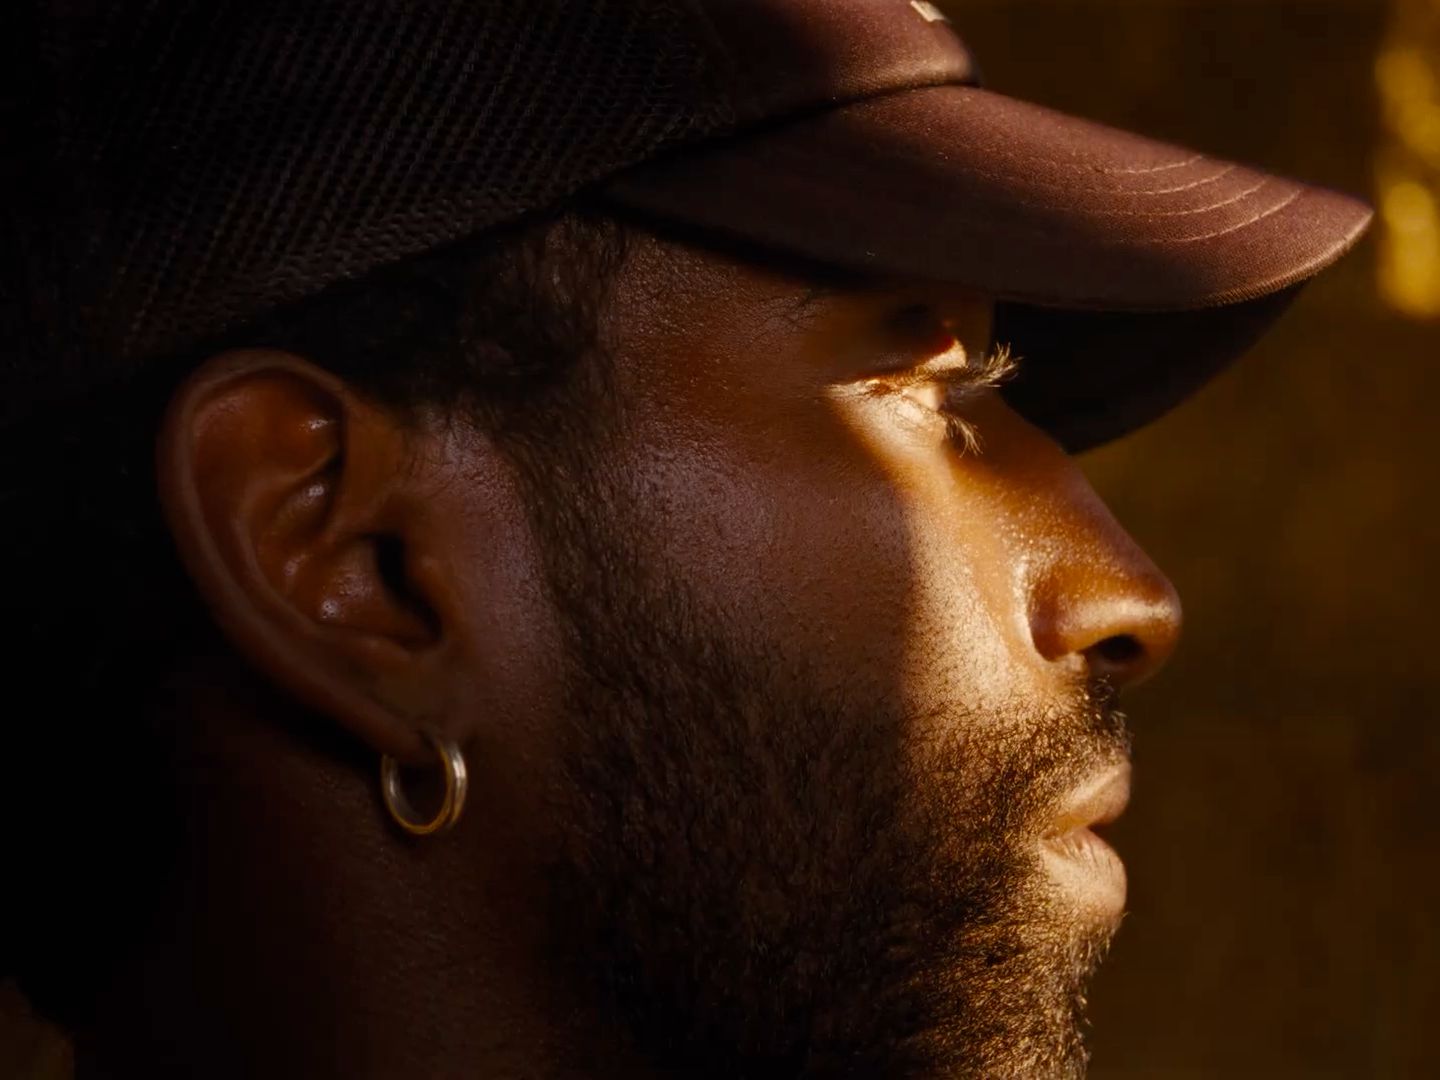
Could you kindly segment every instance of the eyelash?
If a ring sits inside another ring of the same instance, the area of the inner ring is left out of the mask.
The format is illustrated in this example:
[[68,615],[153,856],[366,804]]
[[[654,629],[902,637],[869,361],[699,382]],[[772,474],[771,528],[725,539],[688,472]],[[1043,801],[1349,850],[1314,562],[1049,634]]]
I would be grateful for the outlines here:
[[940,414],[945,425],[947,441],[962,447],[961,453],[978,454],[981,449],[979,431],[973,423],[963,417],[948,411],[942,411]]
[[959,412],[957,406],[969,400],[975,392],[998,388],[1016,374],[1017,366],[1007,345],[1001,344],[992,348],[979,363],[937,371],[905,373],[875,381],[874,393],[886,394],[918,386],[937,386],[945,389],[945,398],[941,407],[932,410],[944,421],[946,441],[962,446],[961,453],[978,453],[981,448],[979,431],[974,424]]

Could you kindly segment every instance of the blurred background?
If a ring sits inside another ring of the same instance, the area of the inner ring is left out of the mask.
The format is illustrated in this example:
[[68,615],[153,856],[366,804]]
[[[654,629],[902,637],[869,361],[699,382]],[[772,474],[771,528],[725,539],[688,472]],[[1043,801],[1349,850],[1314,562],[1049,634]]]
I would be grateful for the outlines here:
[[[1429,630],[1440,609],[1440,496],[1433,439],[1440,429],[1440,0],[936,0],[980,58],[991,88],[1371,197],[1380,213],[1364,246],[1313,284],[1249,358],[1163,422],[1084,459],[1095,486],[1178,585],[1187,608],[1186,639],[1167,672],[1131,697],[1138,763],[1135,799],[1113,835],[1131,870],[1130,914],[1092,994],[1094,1079],[1210,1077],[1440,1077],[1440,809],[1440,680]],[[63,1043],[24,1017],[23,1003],[0,992],[0,1075],[54,1080],[69,1075]]]
[[1169,669],[1131,696],[1137,763],[1135,798],[1113,835],[1130,869],[1130,914],[1092,993],[1093,1079],[1207,1077],[1440,1077],[1440,669],[1431,635],[1440,604],[1440,334],[1440,0],[952,0],[940,4],[977,55],[993,89],[1369,196],[1379,216],[1363,246],[1309,287],[1275,331],[1240,365],[1157,425],[1082,459],[1096,488],[1175,582],[1186,604],[1186,635]]

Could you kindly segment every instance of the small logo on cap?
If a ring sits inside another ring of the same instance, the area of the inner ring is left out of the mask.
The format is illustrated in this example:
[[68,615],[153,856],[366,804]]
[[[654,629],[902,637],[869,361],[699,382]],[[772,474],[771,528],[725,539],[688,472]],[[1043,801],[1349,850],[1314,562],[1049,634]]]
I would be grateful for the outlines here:
[[910,0],[910,6],[928,22],[949,22],[948,17],[933,4],[925,0]]

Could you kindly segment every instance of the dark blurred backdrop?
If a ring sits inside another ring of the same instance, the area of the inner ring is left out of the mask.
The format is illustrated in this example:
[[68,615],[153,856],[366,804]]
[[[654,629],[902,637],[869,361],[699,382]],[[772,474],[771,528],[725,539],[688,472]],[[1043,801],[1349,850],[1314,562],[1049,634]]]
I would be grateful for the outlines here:
[[1085,459],[1095,486],[1176,583],[1186,604],[1186,635],[1171,667],[1132,696],[1137,762],[1135,799],[1113,835],[1131,871],[1130,914],[1093,992],[1094,1080],[1136,1077],[1436,1077],[1440,1066],[1440,679],[1431,629],[1440,610],[1440,453],[1440,0],[952,0],[941,5],[978,56],[992,88],[1370,196],[1381,212],[1365,245],[1309,287],[1280,326],[1243,363],[1162,422]]
[[[1440,424],[1440,0],[941,0],[996,89],[1371,196],[1383,212],[1365,246],[1309,288],[1278,329],[1242,364],[1166,420],[1087,459],[1095,485],[1176,582],[1187,604],[1187,635],[1169,671],[1133,696],[1138,766],[1135,800],[1114,834],[1131,870],[1131,912],[1093,995],[1094,1077],[1440,1077],[1440,929],[1440,688],[1430,636],[1439,590],[1434,440]],[[64,1052],[11,1020],[0,1024],[0,1075],[63,1076]]]

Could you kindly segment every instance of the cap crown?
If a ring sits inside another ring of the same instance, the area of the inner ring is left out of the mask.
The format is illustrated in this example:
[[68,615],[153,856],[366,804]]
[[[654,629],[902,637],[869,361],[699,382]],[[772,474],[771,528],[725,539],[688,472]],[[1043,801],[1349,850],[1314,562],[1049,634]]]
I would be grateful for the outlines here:
[[40,399],[132,370],[148,357],[178,350],[271,307],[318,291],[327,285],[555,204],[587,185],[666,150],[776,117],[899,88],[975,78],[966,50],[931,5],[902,0],[181,0],[20,0],[2,102],[17,148],[4,165],[9,175],[0,307],[6,333],[0,418]]

